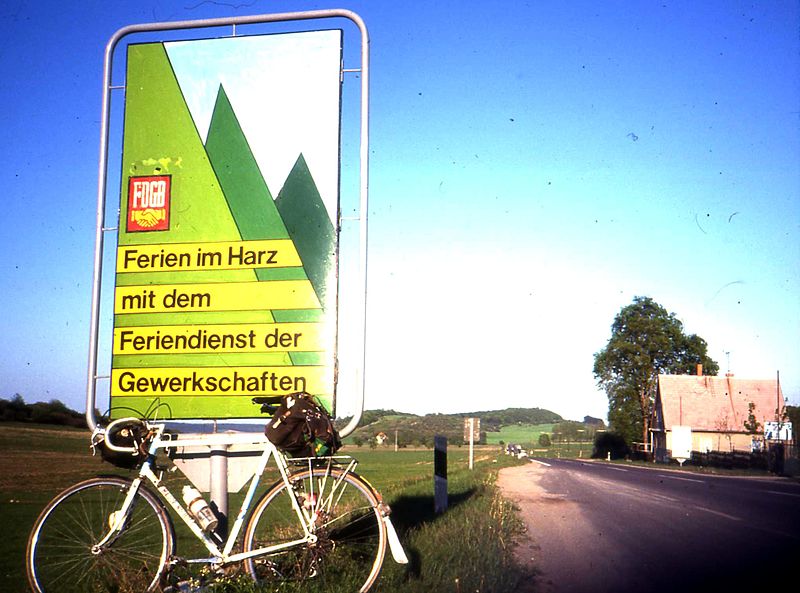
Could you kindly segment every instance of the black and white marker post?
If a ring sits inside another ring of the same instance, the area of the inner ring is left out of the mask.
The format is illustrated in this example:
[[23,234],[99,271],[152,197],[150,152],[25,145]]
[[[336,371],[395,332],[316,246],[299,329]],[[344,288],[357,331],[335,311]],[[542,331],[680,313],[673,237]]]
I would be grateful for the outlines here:
[[442,513],[447,510],[448,503],[447,480],[447,439],[443,436],[434,436],[434,501],[435,511],[437,514]]

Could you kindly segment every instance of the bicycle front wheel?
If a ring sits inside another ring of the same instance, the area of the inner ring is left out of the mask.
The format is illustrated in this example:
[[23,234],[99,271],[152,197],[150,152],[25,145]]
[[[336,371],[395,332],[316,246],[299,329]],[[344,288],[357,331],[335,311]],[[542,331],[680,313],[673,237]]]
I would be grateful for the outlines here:
[[26,558],[27,573],[30,586],[36,593],[67,593],[132,592],[153,591],[159,586],[174,545],[174,536],[171,522],[162,504],[150,491],[140,486],[135,496],[131,510],[122,530],[100,549],[96,546],[109,532],[110,526],[117,520],[117,512],[122,506],[131,485],[131,480],[110,477],[86,480],[67,489],[53,499],[39,516],[29,537]]
[[323,591],[327,592],[368,591],[378,577],[386,550],[387,538],[378,499],[370,486],[355,474],[337,469],[313,469],[295,473],[290,478],[292,486],[279,482],[260,499],[251,516],[245,532],[243,547],[245,552],[304,539],[304,528],[291,501],[295,497],[304,515],[303,521],[315,537],[314,541],[296,545],[274,553],[253,557],[245,562],[247,571],[255,581],[281,583],[281,591],[291,591],[293,581],[300,591]]

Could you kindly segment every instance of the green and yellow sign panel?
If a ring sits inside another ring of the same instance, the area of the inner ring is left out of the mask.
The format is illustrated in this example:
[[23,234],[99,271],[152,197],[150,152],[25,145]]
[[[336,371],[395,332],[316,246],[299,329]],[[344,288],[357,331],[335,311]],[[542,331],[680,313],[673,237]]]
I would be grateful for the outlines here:
[[113,418],[158,408],[159,418],[242,418],[260,415],[253,396],[280,396],[304,389],[332,405],[335,387],[336,301],[341,34],[339,30],[133,45],[128,48],[119,235],[116,259],[111,400]]

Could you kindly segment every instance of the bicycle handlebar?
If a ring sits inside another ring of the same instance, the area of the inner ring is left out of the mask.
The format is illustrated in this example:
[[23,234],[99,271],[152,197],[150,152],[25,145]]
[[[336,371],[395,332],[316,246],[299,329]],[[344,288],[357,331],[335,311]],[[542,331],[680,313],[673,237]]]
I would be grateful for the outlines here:
[[274,398],[262,397],[252,397],[252,402],[257,405],[261,405],[261,413],[275,414],[279,406],[270,402],[274,401]]
[[141,419],[133,417],[126,417],[112,421],[104,428],[99,428],[95,429],[95,435],[102,435],[102,436],[106,446],[109,450],[122,453],[128,453],[135,454],[139,452],[138,446],[123,446],[115,445],[111,440],[111,435],[116,433],[114,429],[120,424],[127,423],[135,423],[147,426],[147,424]]

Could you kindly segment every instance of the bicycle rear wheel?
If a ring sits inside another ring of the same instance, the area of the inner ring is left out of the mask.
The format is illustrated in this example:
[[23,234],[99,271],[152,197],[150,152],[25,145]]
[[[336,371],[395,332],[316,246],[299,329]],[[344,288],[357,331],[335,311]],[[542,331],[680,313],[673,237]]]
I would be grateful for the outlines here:
[[[386,550],[387,538],[378,499],[369,485],[356,475],[336,469],[314,469],[301,471],[291,476],[292,488],[304,513],[311,532],[317,537],[316,542],[300,544],[272,554],[254,557],[245,562],[246,569],[255,581],[281,583],[281,591],[291,591],[293,581],[299,591],[352,591],[367,592],[377,579]],[[283,482],[278,482],[260,499],[248,521],[243,546],[244,552],[302,539],[304,531],[292,504],[292,494]]]
[[123,530],[101,549],[94,547],[107,533],[131,486],[131,480],[110,477],[86,480],[71,487],[56,496],[40,514],[29,537],[26,556],[26,568],[30,586],[36,593],[67,593],[132,592],[153,591],[158,587],[164,574],[167,560],[173,552],[174,536],[171,522],[162,504],[150,491],[140,486],[134,499],[132,508]]

